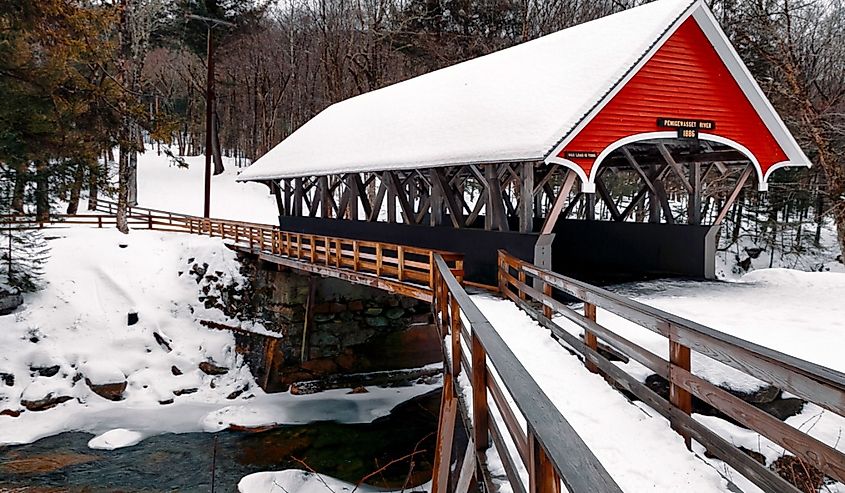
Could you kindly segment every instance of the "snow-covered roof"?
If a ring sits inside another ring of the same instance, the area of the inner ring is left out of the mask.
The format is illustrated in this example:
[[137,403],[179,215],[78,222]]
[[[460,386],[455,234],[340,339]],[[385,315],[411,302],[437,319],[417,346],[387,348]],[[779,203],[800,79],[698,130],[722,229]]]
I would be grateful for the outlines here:
[[696,3],[692,0],[660,0],[563,30],[507,49],[464,62],[334,104],[305,124],[242,173],[239,180],[258,180],[369,171],[511,161],[542,160],[552,149],[626,74],[649,50],[681,15]]

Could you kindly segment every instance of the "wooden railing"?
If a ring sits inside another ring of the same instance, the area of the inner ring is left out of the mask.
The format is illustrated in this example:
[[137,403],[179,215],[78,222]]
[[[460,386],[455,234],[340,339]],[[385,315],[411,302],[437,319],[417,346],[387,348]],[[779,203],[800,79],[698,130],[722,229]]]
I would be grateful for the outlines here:
[[[673,427],[689,442],[692,438],[765,491],[780,492],[798,492],[795,487],[691,417],[693,395],[746,427],[769,439],[830,477],[845,482],[845,454],[776,418],[694,374],[691,368],[691,351],[699,353],[840,415],[845,415],[845,374],[757,345],[585,283],[540,268],[499,251],[499,286],[502,294],[516,303],[561,341],[581,354],[589,369],[603,374],[605,378],[630,392],[671,421]],[[596,322],[597,306],[665,337],[670,357],[668,361]],[[614,350],[643,365],[670,383],[670,397],[667,401],[598,352],[598,339]],[[551,319],[555,312],[584,329],[584,338],[575,337]],[[555,298],[558,291],[584,301],[584,314],[579,313]]]
[[[507,479],[515,493],[558,493],[562,483],[570,492],[620,492],[619,487],[520,362],[495,329],[472,301],[441,256],[435,255],[435,276],[433,308],[436,322],[446,343],[445,353],[451,355],[447,360],[433,480],[432,493],[465,493],[477,469],[482,470],[486,491],[497,491],[486,465],[486,452],[492,443],[503,463]],[[450,486],[449,479],[452,461],[453,433],[458,409],[463,409],[470,432],[469,443],[456,479]],[[471,385],[472,403],[468,406],[457,387],[457,377],[463,371]],[[521,461],[528,473],[527,485],[520,476],[516,461]],[[516,457],[511,454],[507,443],[513,443],[517,452]]]
[[[366,284],[399,294],[430,302],[432,298],[434,264],[433,255],[438,252],[459,279],[463,277],[463,255],[395,244],[283,231],[277,226],[212,218],[205,218],[140,207],[129,207],[126,219],[130,227],[163,231],[182,232],[219,237],[230,242],[231,246],[239,250],[256,254],[269,261],[310,272],[341,278],[360,284]],[[17,215],[3,217],[4,223],[22,227],[60,227],[64,225],[93,225],[101,228],[116,225],[116,203],[100,199],[97,214],[65,215],[53,215],[48,222],[38,221],[32,216]]]

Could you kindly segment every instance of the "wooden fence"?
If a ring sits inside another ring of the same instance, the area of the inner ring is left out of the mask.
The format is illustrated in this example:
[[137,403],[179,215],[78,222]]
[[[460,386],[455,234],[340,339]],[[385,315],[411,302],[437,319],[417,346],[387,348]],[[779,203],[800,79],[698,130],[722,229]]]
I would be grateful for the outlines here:
[[[740,371],[840,415],[845,415],[845,375],[829,369],[746,341],[623,297],[594,286],[540,268],[499,251],[499,286],[502,294],[516,303],[561,341],[579,353],[590,370],[601,373],[610,382],[627,390],[667,418],[689,445],[692,438],[765,491],[780,492],[798,492],[796,488],[691,417],[693,395],[748,428],[755,431],[836,480],[845,482],[845,454],[776,418],[692,373],[691,352],[696,352]],[[596,322],[596,306],[667,338],[668,361]],[[670,383],[670,397],[667,401],[598,352],[598,340],[627,357],[640,363]],[[551,319],[555,312],[584,329],[583,339],[573,335]],[[584,314],[579,313],[555,298],[558,291],[584,301]]]
[[[207,235],[224,239],[236,250],[255,254],[267,261],[317,274],[340,278],[359,284],[368,285],[428,302],[432,301],[433,271],[433,255],[438,252],[460,279],[463,275],[463,255],[394,244],[306,234],[283,231],[277,226],[239,221],[199,217],[146,208],[129,207],[127,217],[128,225],[133,228]],[[65,225],[89,225],[101,228],[116,225],[116,204],[110,201],[99,200],[97,214],[53,215],[48,222],[40,222],[31,216],[17,215],[4,217],[2,222],[18,227],[61,227]]]
[[[472,301],[441,256],[435,255],[436,264],[433,307],[435,320],[445,341],[450,341],[444,349],[450,356],[447,362],[440,418],[432,493],[466,493],[477,470],[481,471],[487,491],[497,491],[486,465],[486,451],[492,443],[501,458],[508,481],[515,493],[560,493],[561,483],[571,492],[620,492],[619,487],[519,361],[495,329]],[[456,418],[461,408],[466,415],[467,428],[471,430],[468,445],[463,457],[457,479],[449,480]],[[463,372],[471,383],[472,405],[467,405],[456,386],[458,375]],[[528,473],[528,485],[520,476],[517,461],[521,461]],[[518,457],[512,456],[508,447],[509,442],[514,444]],[[497,417],[504,423],[503,429]]]

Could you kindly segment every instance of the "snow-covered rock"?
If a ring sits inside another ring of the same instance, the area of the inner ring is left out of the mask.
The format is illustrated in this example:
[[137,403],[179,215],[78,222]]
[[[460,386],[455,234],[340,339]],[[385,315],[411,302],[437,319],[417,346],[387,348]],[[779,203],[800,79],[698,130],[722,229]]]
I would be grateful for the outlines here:
[[[324,475],[319,475],[311,472],[295,469],[290,470],[262,472],[251,474],[242,478],[238,485],[238,493],[341,493],[354,491],[364,493],[391,493],[387,490],[381,489],[365,485],[355,485]],[[403,490],[408,493],[430,491],[430,483],[416,488],[407,488]]]
[[106,432],[91,439],[88,443],[88,447],[93,449],[112,450],[119,448],[128,447],[136,444],[143,440],[144,436],[141,432],[118,428]]

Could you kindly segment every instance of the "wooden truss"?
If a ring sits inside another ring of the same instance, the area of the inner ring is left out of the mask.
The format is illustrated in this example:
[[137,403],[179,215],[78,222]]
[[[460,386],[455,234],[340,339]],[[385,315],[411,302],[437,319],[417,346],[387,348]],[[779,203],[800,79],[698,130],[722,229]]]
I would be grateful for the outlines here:
[[[702,199],[707,177],[720,178],[729,172],[728,165],[741,164],[748,167],[737,182],[735,190],[709,214],[719,223],[753,170],[736,151],[714,150],[684,154],[672,151],[664,142],[624,147],[611,155],[602,165],[596,178],[596,194],[579,192],[575,173],[561,165],[536,162],[477,164],[408,170],[394,170],[284,179],[268,183],[276,199],[280,216],[316,217],[463,228],[482,228],[486,230],[551,233],[559,219],[571,218],[699,224],[703,223]],[[630,188],[630,183],[637,183],[635,190],[620,194],[619,188]],[[677,210],[678,202],[686,204],[686,212]]]

